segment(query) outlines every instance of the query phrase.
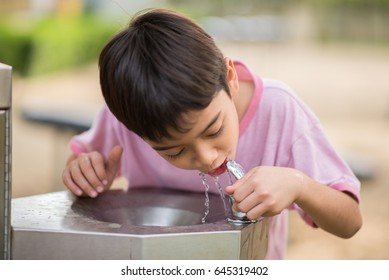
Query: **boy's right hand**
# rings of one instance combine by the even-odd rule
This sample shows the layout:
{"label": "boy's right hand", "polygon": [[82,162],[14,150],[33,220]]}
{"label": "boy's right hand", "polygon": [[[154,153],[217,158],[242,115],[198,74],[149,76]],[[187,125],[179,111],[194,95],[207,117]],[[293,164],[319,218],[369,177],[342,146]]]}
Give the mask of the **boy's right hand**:
{"label": "boy's right hand", "polygon": [[102,154],[95,151],[88,153],[83,153],[77,156],[74,155],[69,158],[67,165],[63,172],[63,182],[71,192],[78,196],[86,196],[95,197],[110,187],[117,173],[123,150],[121,146],[116,146],[111,150],[107,159],[105,160]]}

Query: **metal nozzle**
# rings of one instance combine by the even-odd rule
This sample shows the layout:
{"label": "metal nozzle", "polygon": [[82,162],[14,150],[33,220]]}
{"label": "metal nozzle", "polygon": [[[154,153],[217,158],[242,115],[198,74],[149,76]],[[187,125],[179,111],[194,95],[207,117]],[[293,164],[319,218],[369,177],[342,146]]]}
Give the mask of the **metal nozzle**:
{"label": "metal nozzle", "polygon": [[[250,223],[254,223],[257,221],[255,220],[249,220],[246,215],[246,213],[235,211],[233,210],[232,206],[235,202],[233,195],[229,195],[229,200],[231,207],[232,217],[228,219],[228,221],[235,224]],[[238,180],[241,179],[244,175],[244,170],[242,166],[235,161],[231,160],[226,163],[226,167],[229,173],[233,175],[237,181]]]}

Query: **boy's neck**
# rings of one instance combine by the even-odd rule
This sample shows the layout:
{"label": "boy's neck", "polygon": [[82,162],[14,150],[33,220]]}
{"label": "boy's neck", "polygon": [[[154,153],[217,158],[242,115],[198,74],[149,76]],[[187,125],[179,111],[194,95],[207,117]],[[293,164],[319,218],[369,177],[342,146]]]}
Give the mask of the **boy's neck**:
{"label": "boy's neck", "polygon": [[233,98],[234,103],[238,113],[239,121],[241,121],[247,110],[251,101],[252,97],[254,93],[254,83],[251,81],[239,81],[239,90],[238,92]]}

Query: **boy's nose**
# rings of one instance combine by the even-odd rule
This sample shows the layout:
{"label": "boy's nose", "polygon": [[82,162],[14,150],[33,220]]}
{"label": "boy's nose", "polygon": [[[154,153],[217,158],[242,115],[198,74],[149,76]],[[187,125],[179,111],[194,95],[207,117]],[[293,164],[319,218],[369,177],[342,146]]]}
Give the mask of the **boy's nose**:
{"label": "boy's nose", "polygon": [[199,166],[199,170],[207,171],[211,171],[210,169],[217,158],[218,154],[216,149],[208,146],[206,145],[202,145],[197,148],[194,155],[196,164]]}

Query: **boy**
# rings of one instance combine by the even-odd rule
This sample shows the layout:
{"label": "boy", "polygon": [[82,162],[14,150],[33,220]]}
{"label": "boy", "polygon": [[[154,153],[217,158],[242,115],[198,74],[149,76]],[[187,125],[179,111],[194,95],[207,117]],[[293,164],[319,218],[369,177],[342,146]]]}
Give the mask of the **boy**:
{"label": "boy", "polygon": [[[194,191],[204,191],[198,173],[202,172],[212,176],[221,175],[221,181],[226,193],[234,195],[236,210],[246,213],[248,218],[271,217],[267,259],[280,259],[284,257],[287,235],[287,208],[296,209],[307,223],[343,238],[350,238],[361,228],[362,220],[358,204],[360,184],[346,164],[340,159],[327,139],[319,121],[288,87],[280,82],[261,78],[254,74],[242,63],[224,57],[210,36],[193,21],[175,12],[157,9],[148,11],[135,17],[127,28],[116,35],[104,48],[99,59],[101,88],[107,105],[103,109],[90,130],[73,138],[70,144],[73,152],[63,173],[63,181],[70,191],[79,196],[86,195],[93,197],[108,189],[118,173],[126,177],[130,187],[152,186],[169,187]],[[226,160],[236,160],[248,171],[242,179],[229,186],[223,174]]]}

